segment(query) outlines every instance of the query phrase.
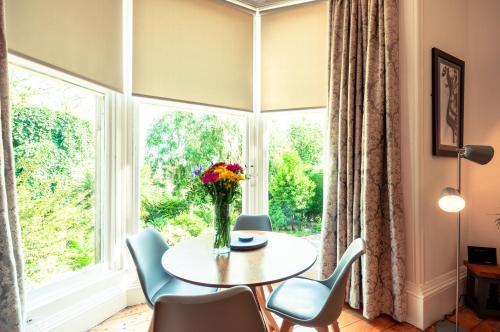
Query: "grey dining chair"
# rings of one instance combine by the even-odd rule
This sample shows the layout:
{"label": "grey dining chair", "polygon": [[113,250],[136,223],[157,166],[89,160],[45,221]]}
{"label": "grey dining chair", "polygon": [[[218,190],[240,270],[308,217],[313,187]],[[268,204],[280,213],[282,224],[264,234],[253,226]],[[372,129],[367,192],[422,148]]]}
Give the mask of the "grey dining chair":
{"label": "grey dining chair", "polygon": [[[233,230],[238,231],[244,231],[242,230],[249,231],[253,230],[266,231],[273,231],[272,227],[272,223],[270,217],[264,214],[258,215],[249,215],[241,214],[236,220]],[[269,293],[273,291],[273,287],[269,284],[270,285],[266,285]]]}
{"label": "grey dining chair", "polygon": [[149,331],[152,332],[167,332],[171,331],[180,332],[199,332],[266,332],[266,328],[252,292],[247,286],[238,286],[212,294],[194,296],[182,296],[168,295],[160,297],[155,304],[153,316]]}
{"label": "grey dining chair", "polygon": [[168,294],[187,295],[196,295],[216,292],[216,288],[211,288],[199,286],[187,283],[173,277],[165,272],[162,266],[161,261],[162,256],[169,248],[158,231],[151,229],[147,229],[138,234],[127,238],[126,243],[136,266],[137,271],[142,290],[149,306],[153,307],[155,302],[160,296]]}
{"label": "grey dining chair", "polygon": [[272,225],[270,217],[264,214],[262,215],[240,215],[236,220],[234,227],[234,231],[243,230],[253,230],[268,231],[272,231]]}
{"label": "grey dining chair", "polygon": [[276,288],[269,298],[266,304],[266,309],[284,319],[280,331],[287,332],[291,331],[294,325],[299,325],[314,328],[320,332],[328,332],[328,325],[332,326],[334,331],[340,331],[338,325],[337,320],[341,313],[345,298],[346,286],[350,270],[352,265],[359,257],[365,253],[366,245],[364,239],[358,238],[352,242],[342,257],[333,273],[329,278],[320,281],[316,280],[298,277],[286,281]]}

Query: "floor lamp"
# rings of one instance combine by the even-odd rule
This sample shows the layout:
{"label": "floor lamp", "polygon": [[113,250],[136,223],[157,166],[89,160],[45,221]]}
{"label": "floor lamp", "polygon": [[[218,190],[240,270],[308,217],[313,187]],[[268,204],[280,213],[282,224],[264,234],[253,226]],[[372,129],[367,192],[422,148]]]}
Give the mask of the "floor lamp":
{"label": "floor lamp", "polygon": [[492,146],[472,145],[468,145],[458,150],[457,157],[457,188],[446,187],[442,190],[439,202],[439,207],[446,212],[457,213],[456,256],[456,276],[455,325],[447,321],[442,321],[437,324],[436,327],[437,332],[467,332],[467,330],[459,326],[458,321],[459,299],[459,283],[460,259],[460,233],[461,219],[460,212],[465,206],[465,201],[461,195],[461,158],[466,159],[482,165],[487,164],[493,158],[494,150]]}

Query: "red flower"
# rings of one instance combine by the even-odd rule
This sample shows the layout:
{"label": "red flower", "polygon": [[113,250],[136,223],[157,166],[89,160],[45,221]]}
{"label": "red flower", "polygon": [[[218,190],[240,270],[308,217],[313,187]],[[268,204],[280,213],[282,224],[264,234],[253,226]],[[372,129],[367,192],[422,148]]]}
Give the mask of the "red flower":
{"label": "red flower", "polygon": [[227,164],[224,162],[219,162],[214,164],[210,167],[215,167],[213,168],[220,166],[224,166]]}
{"label": "red flower", "polygon": [[213,172],[207,172],[209,173],[205,173],[202,177],[202,179],[201,179],[203,184],[212,183],[217,181],[219,177],[219,173]]}
{"label": "red flower", "polygon": [[243,170],[243,169],[240,165],[235,163],[236,164],[231,164],[227,165],[226,169],[235,173],[237,173]]}

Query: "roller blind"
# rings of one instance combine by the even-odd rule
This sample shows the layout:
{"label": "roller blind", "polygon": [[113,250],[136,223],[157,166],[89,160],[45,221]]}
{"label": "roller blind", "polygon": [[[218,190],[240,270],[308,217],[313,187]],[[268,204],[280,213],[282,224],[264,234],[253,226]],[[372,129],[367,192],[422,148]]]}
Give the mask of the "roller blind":
{"label": "roller blind", "polygon": [[325,0],[309,4],[287,8],[277,11],[262,14],[261,23],[262,85],[261,95],[262,111],[285,110],[306,108],[325,107],[327,102],[328,82],[328,4]]}
{"label": "roller blind", "polygon": [[6,0],[7,39],[9,51],[13,53],[56,68],[119,91],[122,91],[122,0]]}
{"label": "roller blind", "polygon": [[218,1],[208,0],[134,0],[133,52],[133,95],[154,97],[247,110],[252,110],[252,91],[253,15]]}

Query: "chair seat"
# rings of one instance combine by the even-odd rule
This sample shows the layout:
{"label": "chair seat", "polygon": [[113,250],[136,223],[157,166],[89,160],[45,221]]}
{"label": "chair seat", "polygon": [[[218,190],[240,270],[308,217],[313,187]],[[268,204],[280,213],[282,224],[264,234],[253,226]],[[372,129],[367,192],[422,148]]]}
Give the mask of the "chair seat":
{"label": "chair seat", "polygon": [[196,295],[200,295],[214,293],[218,290],[215,288],[207,287],[191,284],[175,278],[172,278],[166,283],[154,294],[152,298],[152,302],[155,303],[160,296],[167,295],[190,295],[188,296]]}
{"label": "chair seat", "polygon": [[326,286],[319,282],[314,280],[303,278],[294,278],[286,281],[273,291],[267,302],[266,307],[272,312],[283,318],[290,318],[293,320],[307,321],[316,317],[323,307],[330,293],[330,289]]}

